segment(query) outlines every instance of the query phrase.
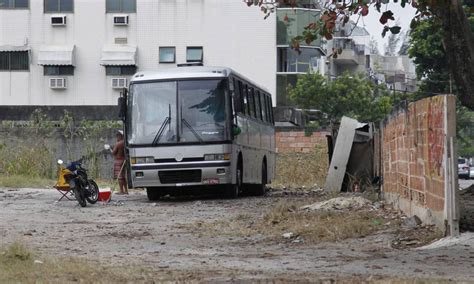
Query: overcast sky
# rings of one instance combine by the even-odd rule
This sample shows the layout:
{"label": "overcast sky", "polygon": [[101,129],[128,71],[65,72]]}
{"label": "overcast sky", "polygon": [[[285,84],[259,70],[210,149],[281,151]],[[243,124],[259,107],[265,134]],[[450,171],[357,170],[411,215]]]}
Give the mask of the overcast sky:
{"label": "overcast sky", "polygon": [[[399,19],[402,28],[401,32],[407,32],[409,29],[410,23],[415,14],[416,10],[412,6],[408,4],[403,9],[401,6],[399,0],[398,3],[390,3],[386,5],[382,5],[381,12],[380,14],[374,7],[370,6],[369,14],[365,17],[361,17],[358,23],[359,26],[365,27],[370,34],[378,43],[380,53],[383,54],[384,52],[384,45],[387,41],[389,33],[383,39],[381,35],[383,29],[383,25],[379,21],[380,17],[384,11],[391,10],[394,14],[395,20]],[[395,24],[395,21],[390,20],[389,25],[391,26]],[[358,17],[354,16],[352,20],[356,21]]]}

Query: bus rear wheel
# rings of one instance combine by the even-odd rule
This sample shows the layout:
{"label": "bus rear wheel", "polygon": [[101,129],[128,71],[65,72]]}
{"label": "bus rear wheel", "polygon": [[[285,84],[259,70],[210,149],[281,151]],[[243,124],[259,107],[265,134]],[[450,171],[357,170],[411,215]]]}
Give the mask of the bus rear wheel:
{"label": "bus rear wheel", "polygon": [[262,196],[266,193],[267,173],[267,169],[266,162],[265,160],[262,164],[261,175],[261,182],[262,183],[258,184],[251,185],[251,194],[255,196]]}
{"label": "bus rear wheel", "polygon": [[148,187],[150,188],[146,188],[147,196],[150,201],[154,201],[159,199],[167,194],[167,193],[166,189],[157,187]]}

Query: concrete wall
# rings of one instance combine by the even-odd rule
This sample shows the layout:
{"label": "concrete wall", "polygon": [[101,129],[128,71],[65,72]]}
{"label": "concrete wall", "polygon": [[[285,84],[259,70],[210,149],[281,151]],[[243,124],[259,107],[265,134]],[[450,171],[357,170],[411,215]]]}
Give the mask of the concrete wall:
{"label": "concrete wall", "polygon": [[[186,63],[186,46],[202,46],[204,57],[203,64],[209,66],[225,66],[233,68],[269,90],[273,96],[273,102],[276,102],[276,15],[263,20],[263,13],[257,8],[250,9],[240,0],[137,0],[137,13],[129,13],[129,26],[113,26],[113,16],[120,13],[105,13],[105,0],[86,0],[74,1],[74,13],[64,13],[67,18],[67,26],[51,26],[51,13],[44,13],[43,0],[31,0],[29,9],[13,10],[0,8],[0,45],[30,46],[30,71],[0,72],[0,105],[115,105],[120,91],[111,87],[111,78],[128,76],[106,76],[104,66],[100,65],[102,50],[105,44],[114,44],[116,38],[127,38],[127,44],[137,46],[137,65],[139,71],[150,70],[157,70],[175,67],[177,63]],[[43,76],[43,67],[38,65],[38,51],[42,45],[75,45],[75,70],[73,76]],[[168,64],[159,63],[159,46],[176,46],[176,63]],[[49,89],[48,77],[67,77],[67,90]]]}
{"label": "concrete wall", "polygon": [[450,137],[455,137],[455,96],[436,96],[415,102],[400,108],[390,115],[381,125],[382,138],[381,142],[382,152],[383,192],[384,198],[409,215],[418,215],[424,222],[434,224],[444,230],[448,217],[448,211],[452,208],[448,198],[450,191],[454,192],[452,180],[456,176],[449,173],[449,167],[457,157],[450,159],[448,143]]}
{"label": "concrete wall", "polygon": [[329,135],[330,133],[326,131],[316,130],[293,129],[277,128],[275,137],[276,141],[276,151],[279,153],[308,153],[313,151],[317,145],[327,146],[327,140],[326,135]]}

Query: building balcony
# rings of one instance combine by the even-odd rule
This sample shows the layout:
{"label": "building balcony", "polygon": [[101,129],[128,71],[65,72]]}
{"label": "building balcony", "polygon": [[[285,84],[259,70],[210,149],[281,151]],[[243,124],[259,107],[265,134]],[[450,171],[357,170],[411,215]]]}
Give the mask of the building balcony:
{"label": "building balcony", "polygon": [[337,38],[333,40],[333,47],[337,49],[341,49],[342,53],[337,55],[337,58],[334,58],[334,63],[340,65],[357,65],[361,64],[360,57],[365,54],[365,45],[356,44],[352,39],[346,38]]}

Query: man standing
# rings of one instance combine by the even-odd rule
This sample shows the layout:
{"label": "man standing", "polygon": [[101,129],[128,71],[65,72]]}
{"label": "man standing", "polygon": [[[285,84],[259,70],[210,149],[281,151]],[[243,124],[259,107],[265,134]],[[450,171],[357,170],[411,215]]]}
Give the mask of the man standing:
{"label": "man standing", "polygon": [[125,178],[126,176],[125,155],[123,130],[117,130],[116,136],[117,142],[112,151],[112,155],[113,155],[115,160],[114,163],[114,179],[118,179],[119,187],[119,192],[116,194],[128,194],[128,190],[126,180]]}

